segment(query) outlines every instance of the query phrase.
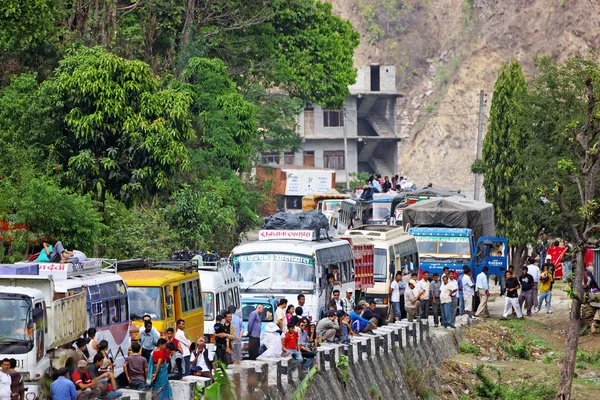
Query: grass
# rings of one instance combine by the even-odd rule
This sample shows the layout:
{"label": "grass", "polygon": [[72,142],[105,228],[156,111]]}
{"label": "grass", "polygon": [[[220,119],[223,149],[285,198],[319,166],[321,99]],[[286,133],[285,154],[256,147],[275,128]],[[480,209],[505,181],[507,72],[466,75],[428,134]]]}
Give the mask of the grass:
{"label": "grass", "polygon": [[596,369],[600,368],[600,350],[594,353],[585,351],[578,348],[576,358],[576,368],[582,369],[586,369],[591,368]]}
{"label": "grass", "polygon": [[460,343],[458,348],[459,352],[468,354],[472,354],[476,356],[477,356],[481,353],[481,349],[480,348],[469,343],[463,342],[461,343]]}
{"label": "grass", "polygon": [[527,360],[531,360],[531,354],[528,348],[529,341],[523,341],[525,342],[511,344],[509,343],[500,343],[500,346],[506,353],[515,358]]}
{"label": "grass", "polygon": [[417,368],[407,359],[403,373],[404,381],[408,390],[417,395],[421,398],[429,398],[430,394],[430,380],[434,373],[431,369],[426,370],[424,371]]}
{"label": "grass", "polygon": [[375,386],[371,386],[369,389],[369,394],[371,398],[371,399],[376,400],[381,399],[382,397],[381,391]]}
{"label": "grass", "polygon": [[475,385],[475,392],[479,398],[485,399],[504,400],[548,400],[553,399],[556,395],[556,384],[545,379],[533,380],[526,380],[519,383],[513,387],[508,387],[502,380],[502,372],[496,368],[492,367],[487,368],[494,372],[497,377],[495,380],[488,377],[485,373],[485,368],[481,365],[475,368],[473,372],[480,382]]}

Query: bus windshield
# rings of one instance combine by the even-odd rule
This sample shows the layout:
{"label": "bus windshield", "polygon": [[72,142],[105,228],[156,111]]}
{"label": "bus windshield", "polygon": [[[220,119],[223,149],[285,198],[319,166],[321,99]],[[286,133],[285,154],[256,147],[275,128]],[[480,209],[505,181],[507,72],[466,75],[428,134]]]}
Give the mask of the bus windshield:
{"label": "bus windshield", "polygon": [[0,353],[5,354],[25,354],[33,347],[33,339],[30,335],[29,329],[33,328],[33,324],[31,311],[31,302],[23,299],[0,299]]}
{"label": "bus windshield", "polygon": [[467,259],[471,259],[471,251],[468,237],[453,237],[431,236],[416,236],[417,243],[420,257],[425,258],[446,258]]}
{"label": "bus windshield", "polygon": [[129,287],[128,290],[130,310],[130,317],[134,320],[142,320],[144,315],[149,315],[152,320],[164,320],[164,304],[162,290],[158,287]]}
{"label": "bus windshield", "polygon": [[379,249],[375,248],[374,255],[374,280],[377,282],[386,282],[388,265],[387,264],[387,249]]}
{"label": "bus windshield", "polygon": [[372,220],[385,220],[388,216],[389,218],[390,210],[390,203],[372,203],[373,209],[373,215]]}
{"label": "bus windshield", "polygon": [[259,314],[260,318],[261,318],[261,322],[272,322],[274,314],[273,308],[271,304],[267,302],[252,302],[248,303],[242,303],[242,319],[244,322],[248,322],[250,314],[255,310],[258,305],[263,305],[264,309],[263,313]]}
{"label": "bus windshield", "polygon": [[324,200],[322,206],[322,211],[325,212],[333,212],[340,209],[342,201],[340,200]]}
{"label": "bus windshield", "polygon": [[238,255],[233,257],[233,262],[239,272],[240,287],[243,289],[278,290],[285,289],[306,290],[310,290],[314,289],[315,283],[315,275],[313,258],[305,255],[287,254],[263,254],[258,254]]}

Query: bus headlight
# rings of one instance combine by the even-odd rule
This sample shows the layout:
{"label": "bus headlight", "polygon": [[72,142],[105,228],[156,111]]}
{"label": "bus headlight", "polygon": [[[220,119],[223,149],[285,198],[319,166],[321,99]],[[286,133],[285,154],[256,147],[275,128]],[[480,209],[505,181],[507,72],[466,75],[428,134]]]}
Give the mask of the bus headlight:
{"label": "bus headlight", "polygon": [[373,300],[375,304],[384,304],[384,299],[382,298],[375,297]]}

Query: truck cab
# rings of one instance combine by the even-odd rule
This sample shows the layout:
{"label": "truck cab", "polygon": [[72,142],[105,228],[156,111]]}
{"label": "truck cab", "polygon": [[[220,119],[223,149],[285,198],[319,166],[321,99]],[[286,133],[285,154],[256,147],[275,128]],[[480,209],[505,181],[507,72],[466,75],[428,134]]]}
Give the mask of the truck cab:
{"label": "truck cab", "polygon": [[444,267],[460,271],[463,265],[469,266],[474,274],[480,273],[483,266],[488,266],[490,275],[500,275],[506,271],[508,263],[508,243],[505,238],[487,237],[481,237],[475,242],[472,230],[467,228],[444,228],[417,227],[409,229],[409,233],[414,236],[417,242],[422,271],[442,273]]}

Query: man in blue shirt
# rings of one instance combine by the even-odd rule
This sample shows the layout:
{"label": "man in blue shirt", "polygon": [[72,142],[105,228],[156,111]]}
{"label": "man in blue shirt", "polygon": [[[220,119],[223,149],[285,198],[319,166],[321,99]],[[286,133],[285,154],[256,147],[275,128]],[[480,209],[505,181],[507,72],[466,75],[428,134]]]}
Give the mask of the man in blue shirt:
{"label": "man in blue shirt", "polygon": [[490,316],[489,311],[487,306],[487,302],[490,294],[489,291],[489,284],[487,274],[489,270],[487,266],[484,266],[481,273],[477,275],[476,283],[476,287],[478,295],[480,299],[480,303],[475,316],[480,317],[489,318]]}
{"label": "man in blue shirt", "polygon": [[361,317],[358,313],[362,311],[362,305],[357,305],[354,311],[349,314],[350,318],[352,322],[352,329],[357,332],[364,332],[371,331],[373,328],[371,321]]}
{"label": "man in blue shirt", "polygon": [[58,379],[50,385],[50,389],[51,395],[53,400],[77,400],[77,393],[75,385],[69,378],[69,369],[64,367],[58,370]]}
{"label": "man in blue shirt", "polygon": [[242,337],[244,330],[244,326],[243,321],[240,317],[235,314],[237,308],[233,305],[228,306],[228,310],[232,315],[232,319],[231,324],[235,326],[236,330],[236,340],[233,347],[232,361],[236,364],[240,363],[242,358],[241,354],[242,346]]}
{"label": "man in blue shirt", "polygon": [[261,324],[261,319],[260,314],[262,314],[264,310],[264,306],[260,303],[253,312],[250,313],[248,321],[248,328],[249,342],[248,346],[249,358],[250,360],[254,360],[258,357],[260,346]]}
{"label": "man in blue shirt", "polygon": [[144,325],[145,329],[140,332],[139,339],[142,350],[141,355],[149,361],[151,353],[155,348],[159,339],[159,335],[155,333],[152,326],[152,322],[146,321]]}

